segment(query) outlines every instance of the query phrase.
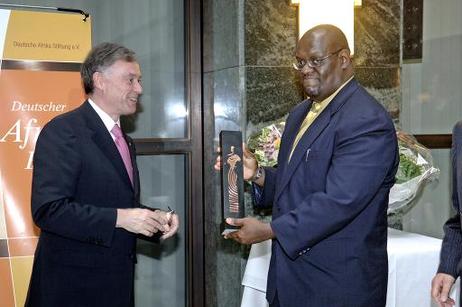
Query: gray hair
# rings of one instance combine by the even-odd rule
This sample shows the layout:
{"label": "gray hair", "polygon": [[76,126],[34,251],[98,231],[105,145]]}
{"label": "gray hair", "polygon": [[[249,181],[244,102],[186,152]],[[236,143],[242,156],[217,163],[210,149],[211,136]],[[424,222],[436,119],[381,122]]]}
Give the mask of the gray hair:
{"label": "gray hair", "polygon": [[94,47],[87,56],[81,67],[81,76],[84,89],[86,94],[90,94],[94,91],[93,74],[96,72],[100,72],[113,64],[120,59],[129,62],[136,62],[137,60],[134,51],[115,43],[104,42]]}

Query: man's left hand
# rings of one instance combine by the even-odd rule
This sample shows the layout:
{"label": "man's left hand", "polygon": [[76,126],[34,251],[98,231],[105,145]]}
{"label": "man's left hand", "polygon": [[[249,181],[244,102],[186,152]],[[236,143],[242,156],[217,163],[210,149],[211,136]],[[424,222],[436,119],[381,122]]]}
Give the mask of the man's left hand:
{"label": "man's left hand", "polygon": [[455,301],[448,296],[455,281],[454,277],[448,274],[442,273],[437,273],[433,279],[432,282],[431,294],[433,298],[437,303],[439,307],[448,307],[455,306]]}
{"label": "man's left hand", "polygon": [[260,221],[255,218],[251,217],[245,217],[247,218],[237,219],[227,218],[226,221],[229,225],[237,226],[241,229],[225,234],[224,237],[226,239],[232,239],[242,244],[251,244],[261,242],[265,240],[274,238],[275,237],[271,227],[269,223],[265,223]]}
{"label": "man's left hand", "polygon": [[172,212],[167,212],[166,214],[166,218],[168,221],[169,228],[168,231],[164,232],[162,236],[161,235],[160,240],[164,240],[170,237],[171,237],[178,231],[179,227],[179,218],[177,214]]}

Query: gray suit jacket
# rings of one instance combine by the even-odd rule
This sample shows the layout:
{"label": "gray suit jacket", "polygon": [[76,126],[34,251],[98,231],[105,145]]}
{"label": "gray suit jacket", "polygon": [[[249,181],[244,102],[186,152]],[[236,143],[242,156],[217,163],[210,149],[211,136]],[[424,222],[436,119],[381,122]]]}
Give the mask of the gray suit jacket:
{"label": "gray suit jacket", "polygon": [[461,274],[462,244],[461,217],[461,209],[460,202],[462,198],[462,120],[455,125],[453,130],[452,147],[451,152],[453,177],[452,196],[453,206],[457,213],[446,222],[444,226],[445,235],[443,240],[440,258],[440,264],[438,270],[439,273],[446,273],[451,275],[455,278]]}

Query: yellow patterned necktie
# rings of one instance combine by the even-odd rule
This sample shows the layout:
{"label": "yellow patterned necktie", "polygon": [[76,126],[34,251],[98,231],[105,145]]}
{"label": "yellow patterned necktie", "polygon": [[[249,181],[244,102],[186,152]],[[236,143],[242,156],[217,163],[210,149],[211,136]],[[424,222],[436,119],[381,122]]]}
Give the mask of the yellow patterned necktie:
{"label": "yellow patterned necktie", "polygon": [[293,143],[292,149],[290,154],[289,157],[288,162],[290,162],[293,153],[301,138],[319,114],[322,109],[322,107],[321,103],[315,102],[313,102],[309,112],[308,113],[302,123]]}

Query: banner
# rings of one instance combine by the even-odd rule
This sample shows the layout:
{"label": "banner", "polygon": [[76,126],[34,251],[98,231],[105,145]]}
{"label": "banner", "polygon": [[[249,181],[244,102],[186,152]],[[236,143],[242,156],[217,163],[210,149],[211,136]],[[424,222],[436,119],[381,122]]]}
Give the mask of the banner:
{"label": "banner", "polygon": [[0,306],[4,307],[23,306],[26,297],[35,249],[39,232],[32,220],[30,203],[32,170],[32,159],[36,140],[43,125],[59,114],[72,110],[81,104],[85,98],[80,79],[80,65],[91,47],[91,23],[89,17],[85,22],[82,15],[74,14],[50,13],[7,10],[0,10],[0,144]]}

